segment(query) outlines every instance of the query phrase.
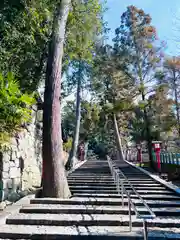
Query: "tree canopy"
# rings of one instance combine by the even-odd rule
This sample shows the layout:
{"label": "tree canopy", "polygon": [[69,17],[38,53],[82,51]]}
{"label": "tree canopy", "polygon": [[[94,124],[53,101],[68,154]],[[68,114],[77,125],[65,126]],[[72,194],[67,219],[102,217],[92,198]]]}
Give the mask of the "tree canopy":
{"label": "tree canopy", "polygon": [[[80,142],[89,143],[89,148],[103,157],[107,154],[123,158],[124,150],[129,143],[135,143],[146,142],[151,156],[151,144],[152,140],[168,141],[170,139],[175,141],[180,135],[180,60],[179,56],[165,56],[166,43],[158,38],[158,30],[152,24],[152,17],[143,10],[135,6],[127,6],[126,10],[122,15],[113,37],[107,45],[104,40],[109,32],[104,19],[105,3],[99,0],[77,1],[64,0],[60,1],[52,0],[5,0],[0,3],[0,139],[0,146],[25,124],[31,122],[31,108],[36,102],[40,89],[45,87],[45,91],[43,108],[44,112],[43,139],[44,158],[51,168],[51,175],[56,186],[55,192],[59,194],[57,185],[60,181],[57,174],[53,173],[56,165],[66,180],[64,168],[57,164],[57,159],[62,159],[61,123],[69,139],[64,145],[65,150],[71,152],[74,157],[77,152],[77,147]],[[71,95],[76,92],[76,104],[73,100],[67,102],[61,112],[62,98]],[[46,186],[49,182],[46,164]],[[82,91],[86,91],[90,99],[83,96]],[[64,6],[68,7],[66,12]],[[62,12],[66,13],[62,16]]]}

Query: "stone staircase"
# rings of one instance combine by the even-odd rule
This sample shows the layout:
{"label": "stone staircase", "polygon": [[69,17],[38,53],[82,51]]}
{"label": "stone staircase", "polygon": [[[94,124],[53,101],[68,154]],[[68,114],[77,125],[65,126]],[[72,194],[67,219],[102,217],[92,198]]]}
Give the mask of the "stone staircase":
{"label": "stone staircase", "polygon": [[[67,240],[76,239],[135,239],[133,240],[143,239],[143,233],[142,220],[136,217],[134,209],[132,209],[132,232],[129,231],[129,215],[128,200],[126,194],[124,194],[124,206],[122,206],[121,195],[118,194],[114,181],[111,175],[107,160],[89,160],[83,165],[71,174],[68,177],[69,186],[73,195],[71,199],[31,199],[30,203],[21,207],[19,212],[8,217],[5,225],[0,225],[0,239],[69,239]],[[148,220],[148,239],[180,239],[180,197],[173,192],[156,182],[148,176],[136,169],[130,166],[126,163],[119,163],[117,160],[117,165],[123,172],[131,183],[157,216],[154,220]],[[124,185],[128,191],[132,193],[131,197],[140,214],[146,214],[147,210],[137,195],[133,193],[130,185],[125,180]]]}

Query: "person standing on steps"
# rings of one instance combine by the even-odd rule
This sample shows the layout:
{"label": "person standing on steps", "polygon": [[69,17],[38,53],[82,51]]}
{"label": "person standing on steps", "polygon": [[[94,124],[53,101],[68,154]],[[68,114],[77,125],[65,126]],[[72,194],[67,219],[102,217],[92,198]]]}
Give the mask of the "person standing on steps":
{"label": "person standing on steps", "polygon": [[84,161],[85,152],[83,140],[79,145],[79,149],[78,153],[79,151],[78,157],[80,161]]}

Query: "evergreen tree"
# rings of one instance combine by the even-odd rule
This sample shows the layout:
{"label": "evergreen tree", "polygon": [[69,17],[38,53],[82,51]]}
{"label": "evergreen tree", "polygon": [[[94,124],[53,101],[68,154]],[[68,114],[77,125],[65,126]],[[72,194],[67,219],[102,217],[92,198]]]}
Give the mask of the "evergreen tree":
{"label": "evergreen tree", "polygon": [[54,15],[54,20],[53,25],[52,36],[49,47],[48,63],[47,64],[46,77],[44,99],[43,124],[43,164],[42,195],[45,197],[51,197],[68,198],[70,194],[64,166],[63,156],[63,152],[61,128],[61,104],[60,100],[61,92],[61,75],[62,67],[63,49],[65,34],[65,30],[71,2],[70,0],[62,0],[57,6],[56,11]]}
{"label": "evergreen tree", "polygon": [[128,6],[127,11],[122,14],[121,18],[121,22],[120,26],[116,29],[115,33],[116,35],[114,39],[114,47],[116,55],[120,58],[124,57],[124,63],[122,66],[127,73],[134,81],[137,86],[139,93],[141,97],[141,106],[144,110],[144,120],[146,127],[146,134],[148,137],[148,142],[149,156],[152,160],[151,153],[151,139],[152,139],[149,127],[149,122],[147,110],[146,108],[147,104],[147,99],[146,95],[153,91],[152,84],[155,78],[154,76],[154,72],[157,68],[161,62],[162,54],[161,50],[165,46],[161,44],[158,47],[157,40],[157,33],[155,28],[151,24],[151,19],[150,15],[145,13],[142,9],[139,9],[134,6]]}
{"label": "evergreen tree", "polygon": [[157,72],[157,77],[160,84],[167,84],[167,85],[169,88],[168,95],[169,93],[174,101],[175,110],[176,114],[176,127],[179,137],[180,135],[180,58],[178,57],[166,57],[164,62],[163,69],[162,71]]}

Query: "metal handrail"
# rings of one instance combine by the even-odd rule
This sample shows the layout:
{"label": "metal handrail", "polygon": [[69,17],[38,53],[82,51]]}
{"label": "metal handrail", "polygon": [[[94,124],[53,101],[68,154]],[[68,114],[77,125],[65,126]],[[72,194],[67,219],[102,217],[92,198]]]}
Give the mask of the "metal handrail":
{"label": "metal handrail", "polygon": [[[149,216],[147,218],[151,219],[156,217],[156,215],[154,213],[147,204],[144,200],[136,190],[129,180],[128,179],[120,169],[118,169],[118,170],[123,176],[130,186],[134,192],[138,197],[147,209],[150,214],[146,216]],[[142,215],[138,213],[139,216],[143,216]]]}
{"label": "metal handrail", "polygon": [[[153,211],[152,211],[144,200],[136,190],[133,185],[132,185],[128,179],[120,169],[113,163],[112,159],[109,158],[109,156],[107,156],[108,164],[110,168],[111,173],[114,179],[114,183],[116,184],[118,194],[120,194],[120,188],[119,181],[121,184],[121,192],[122,202],[122,206],[124,206],[124,193],[125,193],[128,199],[129,217],[129,230],[132,231],[132,223],[131,205],[133,209],[137,218],[143,219],[143,224],[144,240],[148,240],[147,221],[145,220],[150,219],[154,219],[156,216]],[[123,183],[123,181],[124,180],[126,181],[136,195],[141,201],[150,214],[148,215],[141,215],[138,211],[135,205],[132,201],[131,197],[131,193],[128,192]],[[122,175],[124,179],[122,180],[119,178],[119,174],[121,174]]]}

